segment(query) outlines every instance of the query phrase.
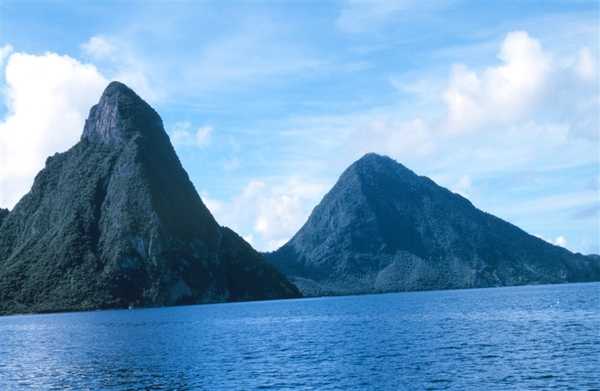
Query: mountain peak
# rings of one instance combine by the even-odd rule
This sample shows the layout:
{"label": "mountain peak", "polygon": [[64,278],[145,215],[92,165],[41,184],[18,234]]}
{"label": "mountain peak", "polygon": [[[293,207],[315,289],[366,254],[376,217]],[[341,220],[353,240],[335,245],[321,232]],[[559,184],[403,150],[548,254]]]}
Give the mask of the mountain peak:
{"label": "mountain peak", "polygon": [[352,164],[351,167],[360,167],[368,170],[371,169],[400,169],[410,171],[410,170],[390,157],[385,155],[381,155],[373,152],[369,152],[359,159]]}
{"label": "mountain peak", "polygon": [[391,158],[385,155],[381,155],[374,152],[368,152],[359,159],[356,161],[358,162],[379,161],[392,160]]}
{"label": "mountain peak", "polygon": [[162,122],[158,114],[141,98],[131,89],[121,82],[113,81],[105,89],[98,103],[91,108],[90,113],[85,123],[82,140],[106,143],[115,143],[122,142],[141,132],[155,132],[162,129]]}
{"label": "mountain peak", "polygon": [[411,181],[417,178],[416,174],[390,157],[369,152],[349,166],[340,178],[340,182],[346,182],[352,178],[356,178],[363,182],[371,183],[380,181],[390,176],[404,178],[403,181]]}
{"label": "mountain peak", "polygon": [[181,164],[157,113],[128,87],[114,81],[107,87],[98,103],[91,110],[80,142],[65,152],[54,155],[36,177],[32,187],[10,213],[0,208],[0,313],[108,308],[135,306],[152,306],[291,297],[299,296],[298,290],[233,231],[221,228],[202,201]]}
{"label": "mountain peak", "polygon": [[468,201],[385,156],[370,153],[353,163],[314,209],[307,221],[290,241],[269,256],[270,260],[284,271],[306,295],[459,288],[600,280],[600,265],[595,257],[584,257],[546,243],[502,220],[477,209]]}

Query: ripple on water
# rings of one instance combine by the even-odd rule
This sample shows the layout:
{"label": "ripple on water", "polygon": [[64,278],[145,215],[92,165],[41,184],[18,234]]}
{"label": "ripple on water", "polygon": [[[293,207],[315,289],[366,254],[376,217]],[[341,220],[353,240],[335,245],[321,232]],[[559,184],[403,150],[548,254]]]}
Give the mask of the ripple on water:
{"label": "ripple on water", "polygon": [[0,389],[105,389],[109,390],[150,389],[307,389],[331,390],[354,389],[377,390],[432,389],[589,389],[600,388],[600,283],[393,294],[299,300],[193,306],[172,308],[6,317],[0,318]]}

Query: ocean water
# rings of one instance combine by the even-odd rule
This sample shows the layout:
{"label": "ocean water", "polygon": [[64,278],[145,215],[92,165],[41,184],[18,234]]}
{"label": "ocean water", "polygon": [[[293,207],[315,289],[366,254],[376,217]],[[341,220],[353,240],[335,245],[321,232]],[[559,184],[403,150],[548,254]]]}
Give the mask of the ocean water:
{"label": "ocean water", "polygon": [[190,306],[169,308],[0,317],[0,390],[23,389],[104,389],[109,390],[164,389],[249,390],[253,389],[360,390],[466,389],[485,390],[530,389],[600,389],[600,283],[425,292]]}

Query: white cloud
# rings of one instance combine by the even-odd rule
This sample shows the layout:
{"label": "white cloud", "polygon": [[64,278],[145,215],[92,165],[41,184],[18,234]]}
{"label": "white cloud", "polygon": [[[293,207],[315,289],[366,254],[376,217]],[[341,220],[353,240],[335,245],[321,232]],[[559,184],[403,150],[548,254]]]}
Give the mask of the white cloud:
{"label": "white cloud", "polygon": [[35,175],[43,166],[46,158],[56,152],[65,150],[76,142],[80,137],[85,119],[91,106],[96,103],[108,82],[104,76],[92,65],[82,63],[73,58],[52,53],[36,55],[17,52],[10,55],[4,71],[7,112],[0,122],[0,205],[11,208],[29,188]]}
{"label": "white cloud", "polygon": [[561,246],[559,247],[567,248],[568,241],[567,240],[565,236],[561,235],[558,236],[553,240],[548,239],[541,235],[537,234],[533,235],[543,240],[556,246]]}
{"label": "white cloud", "polygon": [[202,199],[220,224],[228,226],[238,232],[248,232],[243,236],[259,250],[274,250],[282,245],[292,237],[307,219],[313,207],[319,202],[327,187],[323,184],[294,178],[290,178],[282,181],[252,180],[243,188],[239,195],[227,201],[211,199],[207,193],[203,193]]}
{"label": "white cloud", "polygon": [[567,243],[567,241],[565,237],[561,235],[561,236],[556,237],[554,241],[553,242],[555,245],[563,247],[566,247]]}
{"label": "white cloud", "polygon": [[192,123],[185,121],[183,122],[179,122],[175,124],[173,129],[170,133],[172,143],[176,146],[186,146],[203,147],[209,144],[214,129],[210,126],[203,126],[193,130]]}
{"label": "white cloud", "polygon": [[540,43],[526,32],[522,31],[508,33],[502,44],[498,57],[502,61],[501,65],[490,67],[480,72],[474,71],[461,64],[454,66],[448,87],[443,94],[443,98],[447,106],[447,125],[450,131],[463,132],[478,126],[493,123],[509,123],[531,114],[531,109],[541,97],[547,84],[551,69],[551,62],[550,57],[542,48]]}
{"label": "white cloud", "polygon": [[[540,42],[525,32],[510,32],[503,38],[498,55],[501,65],[473,69],[461,64],[455,66],[449,79],[445,81],[433,74],[429,79],[413,75],[418,84],[414,85],[401,82],[407,78],[390,77],[391,84],[404,94],[413,92],[418,95],[418,102],[407,107],[405,99],[396,104],[348,114],[295,118],[290,125],[290,134],[305,136],[306,143],[298,143],[304,150],[307,142],[312,144],[311,151],[319,147],[325,151],[344,144],[343,152],[335,155],[348,162],[366,152],[376,152],[390,155],[405,164],[423,172],[458,172],[467,175],[473,180],[478,173],[516,170],[535,164],[547,168],[590,163],[597,159],[597,106],[589,103],[598,101],[597,91],[571,83],[573,67],[562,67],[552,62],[553,54],[543,48]],[[456,185],[456,173],[445,185],[451,187]],[[585,140],[578,135],[589,135]]]}
{"label": "white cloud", "polygon": [[98,59],[104,59],[112,57],[116,49],[113,43],[112,43],[106,38],[102,36],[93,36],[87,41],[81,45],[81,47],[85,54],[93,58]]}

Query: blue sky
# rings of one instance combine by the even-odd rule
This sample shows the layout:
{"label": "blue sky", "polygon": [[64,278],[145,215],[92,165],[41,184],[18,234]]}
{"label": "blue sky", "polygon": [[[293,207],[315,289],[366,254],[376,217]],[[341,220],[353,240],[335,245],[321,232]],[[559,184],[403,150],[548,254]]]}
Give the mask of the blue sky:
{"label": "blue sky", "polygon": [[88,111],[110,79],[127,83],[158,110],[183,164],[203,199],[221,224],[231,226],[260,250],[275,249],[294,234],[346,166],[369,150],[391,156],[406,166],[469,198],[475,205],[549,241],[579,252],[600,252],[600,151],[599,6],[597,1],[398,1],[366,2],[344,1],[246,2],[0,2],[0,82],[4,104],[0,106],[0,206],[11,207],[28,189],[48,155],[65,150],[78,140]]}

